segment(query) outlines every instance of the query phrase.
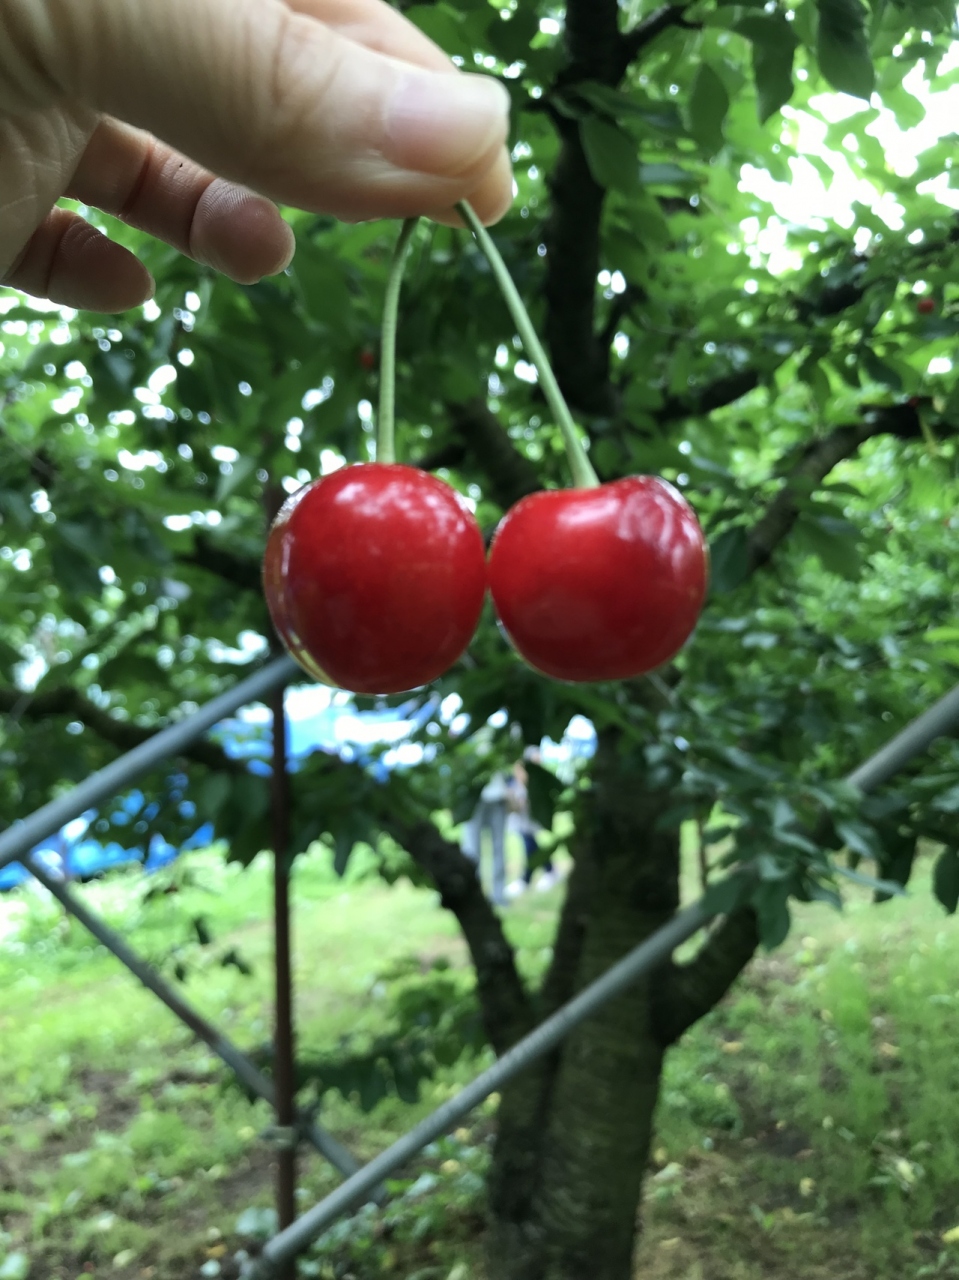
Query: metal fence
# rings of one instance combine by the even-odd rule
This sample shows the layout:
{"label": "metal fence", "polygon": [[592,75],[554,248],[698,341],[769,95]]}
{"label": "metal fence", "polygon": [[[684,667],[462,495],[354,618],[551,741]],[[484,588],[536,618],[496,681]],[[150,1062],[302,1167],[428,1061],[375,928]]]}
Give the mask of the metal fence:
{"label": "metal fence", "polygon": [[[244,1273],[248,1280],[274,1280],[289,1273],[293,1260],[339,1217],[369,1199],[383,1199],[382,1180],[538,1058],[552,1050],[577,1025],[637,979],[665,961],[677,947],[710,922],[713,915],[702,899],[677,915],[515,1045],[483,1073],[363,1168],[328,1132],[302,1117],[296,1117],[288,1143],[293,1149],[300,1138],[308,1140],[347,1178],[342,1185],[274,1237]],[[52,879],[28,853],[36,844],[91,807],[111,797],[153,767],[176,754],[238,708],[280,690],[300,670],[289,658],[277,659],[188,717],[173,725],[0,834],[0,866],[22,859],[39,881],[152,992],[229,1066],[249,1091],[273,1104],[289,1128],[291,1098],[280,1099],[276,1086],[230,1040],[205,1020],[112,930],[80,901],[68,887]],[[959,685],[845,778],[863,794],[882,785],[941,735],[959,726]],[[281,698],[274,701],[274,736],[284,732]]]}
{"label": "metal fence", "polygon": [[115,796],[124,788],[156,766],[175,756],[219,722],[247,704],[260,700],[303,672],[291,657],[276,659],[190,715],[160,731],[156,735],[90,776],[81,783],[40,808],[24,820],[16,822],[0,834],[0,868],[19,859],[37,844],[92,807]]}

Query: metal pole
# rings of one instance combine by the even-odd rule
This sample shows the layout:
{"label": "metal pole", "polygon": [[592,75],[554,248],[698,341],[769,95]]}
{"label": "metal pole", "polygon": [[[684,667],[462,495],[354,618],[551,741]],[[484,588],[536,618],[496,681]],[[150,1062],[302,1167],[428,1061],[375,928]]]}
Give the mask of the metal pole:
{"label": "metal pole", "polygon": [[959,684],[908,725],[888,743],[847,777],[846,781],[864,792],[873,790],[894,775],[914,756],[926,750],[935,739],[959,725]]}
{"label": "metal pole", "polygon": [[[460,1092],[297,1220],[295,1224],[270,1240],[259,1257],[243,1272],[244,1280],[277,1280],[285,1261],[301,1253],[370,1186],[395,1170],[540,1056],[550,1051],[576,1026],[614,996],[667,959],[673,950],[712,919],[701,898],[662,927],[523,1039]],[[959,723],[959,686],[905,729],[845,779],[865,793],[888,780],[910,758],[927,747],[933,739]]]}
{"label": "metal pole", "polygon": [[[67,885],[50,877],[40,862],[28,857],[24,862],[31,873],[71,915],[75,918],[153,994],[227,1065],[247,1089],[273,1106],[275,1102],[274,1084],[225,1036],[206,1020],[114,931],[85,905]],[[353,1175],[361,1166],[353,1155],[323,1128],[311,1122],[302,1124],[303,1135],[332,1165],[345,1175]],[[381,1203],[387,1193],[379,1187],[375,1200]]]}
{"label": "metal pole", "polygon": [[[296,1217],[295,1047],[294,1042],[290,912],[289,835],[289,778],[287,768],[287,733],[283,686],[271,694],[272,727],[273,732],[271,794],[273,837],[275,975],[275,1023],[273,1073],[276,1094],[277,1160],[276,1203],[280,1230],[292,1226]],[[283,1280],[295,1280],[297,1267],[294,1254],[279,1271]]]}
{"label": "metal pole", "polygon": [[456,1095],[368,1164],[266,1245],[258,1260],[245,1275],[250,1280],[276,1280],[288,1260],[302,1252],[367,1189],[404,1164],[423,1147],[447,1131],[458,1120],[538,1058],[549,1052],[575,1027],[611,998],[672,955],[673,950],[708,922],[708,915],[699,902],[683,911],[535,1029]]}
{"label": "metal pole", "polygon": [[0,834],[0,868],[19,859],[40,842],[88,809],[117,794],[137,778],[176,754],[221,720],[246,704],[258,700],[293,677],[300,669],[291,657],[283,657],[275,660],[192,714],[160,731],[148,740],[90,776],[77,786],[43,806],[24,820],[13,824]]}

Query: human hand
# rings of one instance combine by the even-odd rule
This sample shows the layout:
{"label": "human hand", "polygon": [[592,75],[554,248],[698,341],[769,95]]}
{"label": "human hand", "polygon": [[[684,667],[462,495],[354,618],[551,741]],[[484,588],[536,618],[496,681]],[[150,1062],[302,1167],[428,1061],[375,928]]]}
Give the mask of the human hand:
{"label": "human hand", "polygon": [[467,197],[485,222],[501,217],[511,198],[510,163],[505,149],[509,96],[492,78],[458,73],[442,51],[382,0],[63,0],[0,0],[0,282],[78,309],[121,311],[152,297],[153,282],[138,258],[56,203],[63,194],[112,214],[245,284],[283,269],[293,257],[293,235],[272,201],[353,220],[421,214],[452,222],[454,202]]}

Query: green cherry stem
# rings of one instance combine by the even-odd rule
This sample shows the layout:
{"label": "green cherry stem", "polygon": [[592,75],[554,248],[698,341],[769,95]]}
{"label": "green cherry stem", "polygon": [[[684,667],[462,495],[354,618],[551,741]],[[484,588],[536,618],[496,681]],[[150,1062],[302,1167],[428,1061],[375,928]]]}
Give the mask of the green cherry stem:
{"label": "green cherry stem", "polygon": [[376,460],[380,463],[395,463],[395,358],[398,306],[402,277],[413,233],[419,217],[412,217],[404,221],[392,256],[384,301],[381,332],[379,405],[376,426]]}
{"label": "green cherry stem", "polygon": [[536,369],[544,395],[563,436],[574,486],[578,488],[597,488],[600,483],[577,433],[574,421],[553,372],[547,356],[517,289],[500,254],[488,233],[467,201],[457,203],[456,208],[467,224],[488,261],[524,346]]}

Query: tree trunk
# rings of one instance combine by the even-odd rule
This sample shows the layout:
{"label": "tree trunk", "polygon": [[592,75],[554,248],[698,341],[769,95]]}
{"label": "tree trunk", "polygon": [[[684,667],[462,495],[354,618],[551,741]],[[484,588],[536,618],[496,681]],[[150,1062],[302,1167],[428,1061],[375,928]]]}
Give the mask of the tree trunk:
{"label": "tree trunk", "polygon": [[[503,1094],[491,1186],[490,1271],[501,1280],[630,1280],[642,1182],[648,1156],[664,1051],[654,1028],[651,991],[655,975],[610,1002],[572,1033],[554,1059]],[[641,793],[642,764],[622,754],[614,737],[600,742],[591,791],[586,794],[577,822],[577,879],[588,865],[588,892],[573,906],[583,914],[573,988],[585,987],[669,918],[678,904],[679,862],[678,832],[655,832],[654,823],[663,797]],[[558,1000],[573,992],[557,992]]]}
{"label": "tree trunk", "polygon": [[[663,1055],[649,1028],[648,981],[606,1005],[571,1038],[564,1054],[550,1110],[547,1149],[536,1216],[543,1228],[543,1280],[629,1280],[643,1175],[647,1161]],[[626,911],[604,914],[584,960],[584,979],[599,975],[654,927],[636,931],[637,918]]]}

